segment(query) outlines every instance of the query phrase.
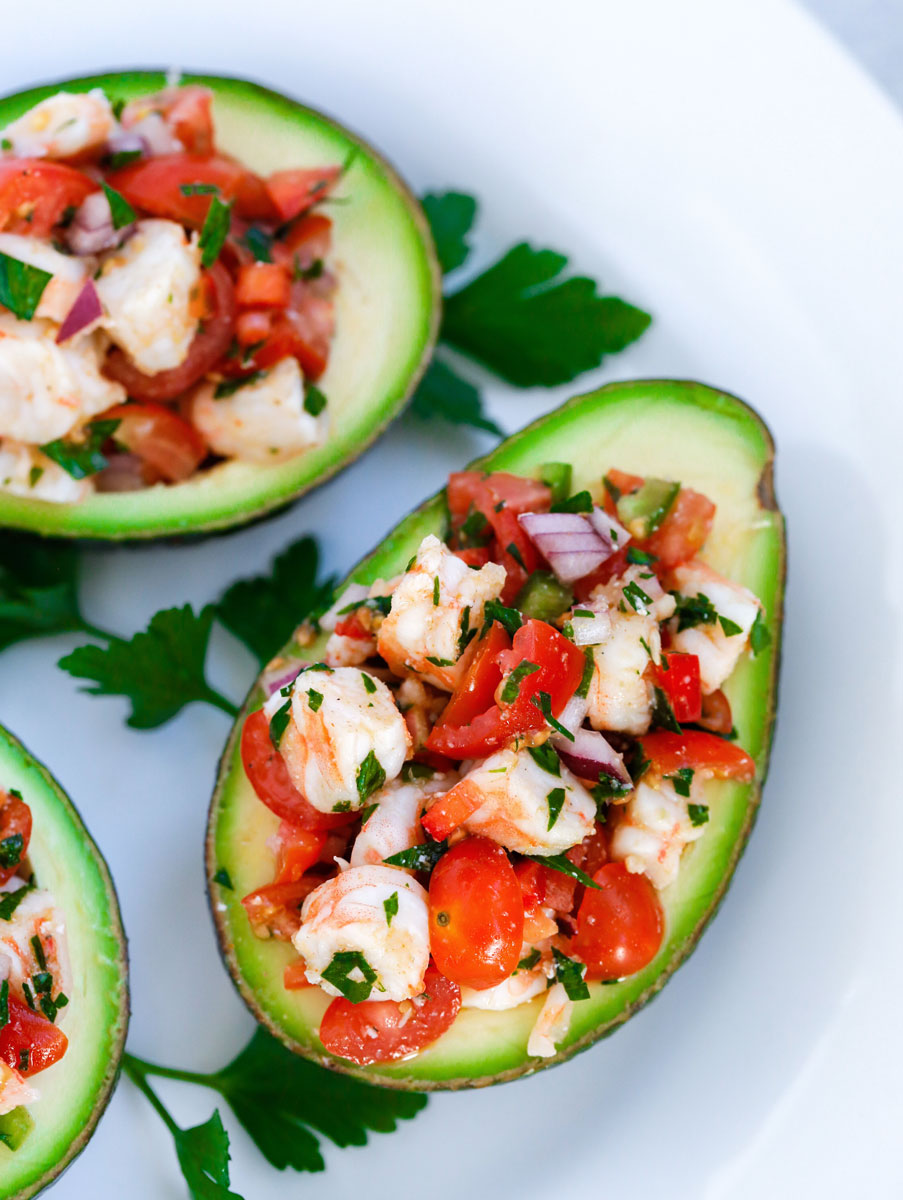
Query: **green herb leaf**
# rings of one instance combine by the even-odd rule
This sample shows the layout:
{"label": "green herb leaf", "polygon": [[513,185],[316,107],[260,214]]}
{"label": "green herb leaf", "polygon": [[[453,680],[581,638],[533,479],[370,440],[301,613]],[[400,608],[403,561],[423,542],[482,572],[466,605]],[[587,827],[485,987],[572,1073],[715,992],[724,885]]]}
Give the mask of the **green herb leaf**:
{"label": "green herb leaf", "polygon": [[583,672],[580,683],[577,688],[575,694],[581,698],[586,698],[589,693],[595,671],[595,655],[591,646],[587,646],[583,648],[585,659]]}
{"label": "green herb leaf", "polygon": [[694,774],[694,769],[689,767],[679,768],[674,774],[664,777],[672,783],[675,793],[686,798],[690,796],[690,789]]}
{"label": "green herb leaf", "polygon": [[[377,980],[377,974],[360,951],[340,951],[335,953],[330,963],[322,972],[322,978],[331,984],[347,999],[352,1003],[359,1003],[368,999]],[[358,980],[350,978],[353,971],[358,971],[363,978]]]}
{"label": "green herb leaf", "polygon": [[245,376],[219,382],[215,387],[213,395],[214,400],[229,398],[245,387],[255,384],[265,377],[266,373],[264,370],[257,370]]}
{"label": "green herb leaf", "polygon": [[218,257],[230,228],[231,202],[223,202],[217,195],[213,194],[200,235],[199,246],[201,253],[201,263],[204,268],[210,268]]}
{"label": "green herb leaf", "polygon": [[318,579],[319,556],[317,544],[313,538],[305,537],[293,543],[274,559],[269,574],[237,581],[228,588],[216,606],[218,619],[255,654],[262,666],[288,642],[299,623],[307,616],[329,605],[335,585],[333,578]]}
{"label": "green herb leaf", "polygon": [[462,378],[447,364],[439,358],[434,358],[427,368],[414,394],[410,408],[411,413],[418,418],[425,420],[436,418],[455,424],[471,426],[502,438],[504,432],[499,425],[486,415],[480,393],[476,387]]}
{"label": "green herb leaf", "polygon": [[[313,689],[308,689],[308,703],[311,711],[316,712],[319,710],[323,700],[323,694]],[[365,676],[364,678],[370,678]]]}
{"label": "green herb leaf", "polygon": [[117,151],[110,155],[109,163],[111,170],[117,170],[140,158],[144,152],[139,148],[129,150],[123,150]]}
{"label": "green herb leaf", "polygon": [[386,865],[396,866],[419,871],[430,872],[448,848],[447,840],[437,842],[429,841],[399,852],[383,860]]}
{"label": "green herb leaf", "polygon": [[678,632],[703,624],[713,624],[716,620],[718,615],[710,599],[702,593],[694,596],[684,596],[676,592],[672,592],[676,603],[675,615],[678,619]]}
{"label": "green herb leaf", "polygon": [[133,223],[138,218],[135,210],[121,194],[106,183],[102,181],[102,187],[110,208],[112,223],[114,230],[118,230]]}
{"label": "green herb leaf", "polygon": [[0,842],[0,867],[7,869],[17,866],[21,859],[24,847],[24,837],[20,832],[3,838]]}
{"label": "green herb leaf", "polygon": [[397,914],[399,905],[398,892],[396,891],[383,901],[383,905],[386,916],[387,925],[391,926],[392,918]]}
{"label": "green herb leaf", "polygon": [[229,873],[226,868],[220,867],[213,876],[213,881],[219,885],[229,890],[234,890],[234,886]]}
{"label": "green herb leaf", "polygon": [[528,859],[547,866],[551,869],[575,879],[585,886],[598,890],[603,890],[589,876],[567,858],[565,854],[556,855],[525,855]]}
{"label": "green herb leaf", "polygon": [[709,818],[709,810],[707,805],[690,803],[688,806],[688,815],[693,826],[698,827],[708,822]]}
{"label": "green herb leaf", "polygon": [[551,830],[559,817],[566,798],[566,790],[562,787],[558,787],[549,792],[546,799],[549,811],[547,830]]}
{"label": "green herb leaf", "polygon": [[520,692],[520,684],[524,678],[540,670],[539,664],[524,660],[512,670],[505,681],[500,694],[501,703],[512,704],[518,699]]}
{"label": "green herb leaf", "polygon": [[475,219],[478,204],[473,196],[457,192],[441,193],[428,193],[422,197],[422,205],[430,226],[440,266],[443,273],[447,273],[462,265],[470,254],[470,247],[466,239]]}
{"label": "green herb leaf", "polygon": [[576,739],[573,733],[556,720],[552,712],[550,694],[541,690],[530,698],[533,705],[538,708],[550,726],[563,736],[572,742]]}
{"label": "green herb leaf", "polygon": [[484,630],[495,621],[499,621],[512,637],[523,624],[521,615],[517,609],[505,606],[496,600],[488,600],[484,606]]}
{"label": "green herb leaf", "polygon": [[739,624],[720,614],[717,617],[725,636],[730,637],[735,636],[743,632],[742,628]]}
{"label": "green herb leaf", "polygon": [[457,535],[459,543],[462,547],[484,545],[491,536],[492,531],[488,521],[484,514],[473,507],[459,529]]}
{"label": "green herb leaf", "polygon": [[588,999],[590,995],[589,989],[585,981],[586,965],[568,957],[561,953],[557,948],[553,947],[553,955],[557,980],[561,982],[569,999],[573,1001]]}
{"label": "green herb leaf", "polygon": [[19,319],[29,321],[33,318],[44,291],[52,278],[52,273],[22,262],[0,251],[0,304],[7,308]]}
{"label": "green herb leaf", "polygon": [[84,427],[85,436],[82,440],[57,439],[39,447],[45,455],[54,461],[75,479],[79,480],[90,476],[104,469],[109,463],[102,451],[103,444],[113,435],[120,424],[119,419],[108,419],[91,422]]}
{"label": "green herb leaf", "polygon": [[248,228],[244,236],[243,241],[254,257],[256,261],[268,263],[272,261],[272,237],[263,230],[253,225]]}
{"label": "green herb leaf", "polygon": [[327,398],[319,388],[312,384],[307,384],[305,391],[303,405],[306,412],[315,417],[319,415],[327,406]]}
{"label": "green herb leaf", "polygon": [[205,1123],[186,1129],[175,1127],[172,1131],[179,1164],[193,1200],[242,1200],[229,1190],[229,1140],[217,1109]]}
{"label": "green herb leaf", "polygon": [[440,582],[438,576],[436,576],[433,581],[432,600],[433,606],[439,606],[440,602]]}
{"label": "green herb leaf", "polygon": [[269,723],[269,734],[272,745],[278,749],[291,718],[292,700],[288,698],[273,715]]}
{"label": "green herb leaf", "polygon": [[181,184],[179,189],[182,194],[186,196],[205,195],[220,195],[220,189],[217,184],[211,183],[195,182],[197,183],[187,183]]}
{"label": "green herb leaf", "polygon": [[522,242],[477,278],[445,300],[442,338],[518,387],[562,384],[599,365],[606,354],[619,352],[639,337],[651,322],[648,314],[613,296],[598,296],[594,280],[583,277],[562,278],[568,257],[551,250],[536,250]]}
{"label": "green herb leaf", "polygon": [[506,550],[522,569],[526,570],[526,568],[520,551],[517,545],[513,541],[506,546]]}
{"label": "green herb leaf", "polygon": [[537,746],[527,746],[527,752],[539,767],[553,776],[560,777],[561,771],[561,765],[559,757],[551,743],[547,741]]}
{"label": "green herb leaf", "polygon": [[636,612],[644,615],[648,613],[653,602],[651,598],[636,582],[631,580],[622,590],[624,597]]}
{"label": "green herb leaf", "polygon": [[771,642],[771,634],[766,623],[762,609],[759,609],[750,632],[750,646],[753,654],[755,657],[769,646]]}
{"label": "green herb leaf", "polygon": [[386,773],[376,757],[375,752],[370,750],[358,769],[356,781],[361,804],[365,803],[373,793],[380,789],[386,783]]}
{"label": "green herb leaf", "polygon": [[541,955],[539,950],[535,947],[525,957],[518,962],[515,973],[522,970],[531,970],[536,966],[540,959]]}
{"label": "green herb leaf", "polygon": [[450,667],[454,665],[453,660],[432,656],[426,656],[426,661],[437,667],[442,668]]}
{"label": "green herb leaf", "polygon": [[361,673],[362,681],[365,691],[369,694],[374,694],[377,690],[376,681],[367,673],[362,671]]}
{"label": "green herb leaf", "polygon": [[681,727],[676,717],[673,707],[667,694],[662,688],[655,686],[654,691],[654,700],[652,711],[651,722],[653,726],[665,729],[677,733],[681,733]]}
{"label": "green herb leaf", "polygon": [[583,490],[563,500],[552,505],[551,511],[563,513],[587,513],[592,512],[594,505],[591,495],[588,490]]}
{"label": "green herb leaf", "polygon": [[9,1012],[9,982],[7,977],[0,985],[0,1028],[4,1027],[8,1024],[10,1019]]}
{"label": "green herb leaf", "polygon": [[428,779],[433,777],[435,773],[434,768],[424,763],[420,763],[412,761],[404,764],[401,773],[402,779],[407,782],[410,782],[421,779]]}
{"label": "green herb leaf", "polygon": [[649,552],[644,551],[633,545],[628,547],[626,555],[627,562],[634,565],[650,565],[657,560],[657,556]]}
{"label": "green herb leaf", "polygon": [[186,705],[196,701],[210,703],[233,717],[239,715],[236,706],[209,686],[204,675],[204,663],[215,609],[208,605],[196,615],[189,604],[160,611],[152,617],[146,630],[140,631],[128,640],[115,638],[105,647],[89,645],[80,647],[60,660],[59,666],[75,677],[92,681],[94,686],[84,689],[91,695],[125,695],[131,702],[132,710],[127,723],[134,728],[153,728],[171,719]]}

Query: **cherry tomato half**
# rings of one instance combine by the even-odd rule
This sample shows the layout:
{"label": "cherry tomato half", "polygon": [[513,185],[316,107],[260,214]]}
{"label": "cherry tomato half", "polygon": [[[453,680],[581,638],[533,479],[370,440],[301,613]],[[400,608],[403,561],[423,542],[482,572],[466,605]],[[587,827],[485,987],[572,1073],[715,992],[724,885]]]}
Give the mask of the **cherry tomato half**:
{"label": "cherry tomato half", "polygon": [[661,776],[671,775],[685,767],[706,772],[717,778],[750,782],[755,776],[755,762],[747,752],[735,744],[708,732],[686,730],[679,734],[667,731],[659,731],[641,736],[644,755],[651,760],[651,770]]}
{"label": "cherry tomato half", "polygon": [[104,412],[98,419],[115,419],[120,422],[114,434],[115,441],[149,464],[164,480],[176,482],[189,478],[207,455],[207,446],[201,434],[189,423],[171,409],[159,404],[146,402],[118,405]]}
{"label": "cherry tomato half", "polygon": [[702,697],[699,660],[696,655],[677,652],[669,652],[662,655],[661,665],[655,667],[656,682],[668,697],[676,719],[679,723],[688,723],[698,721],[702,713]]}
{"label": "cherry tomato half", "polygon": [[568,950],[587,965],[587,979],[613,979],[633,974],[644,968],[657,954],[662,942],[664,930],[664,918],[655,888],[644,874],[631,874],[622,862],[611,862],[601,867],[592,875],[600,890],[586,888],[577,916],[577,930]]}
{"label": "cherry tomato half", "polygon": [[9,1011],[9,1022],[0,1031],[0,1058],[10,1067],[27,1076],[35,1074],[54,1064],[65,1054],[68,1043],[67,1036],[42,1014],[32,1010],[12,992],[8,997]]}
{"label": "cherry tomato half", "polygon": [[[0,841],[15,838],[21,838],[21,845],[17,847],[15,862],[11,861],[9,866],[0,867],[0,885],[5,883],[16,874],[20,863],[27,853],[32,829],[32,820],[30,808],[22,799],[12,795],[0,793]],[[7,842],[11,859],[14,846],[13,842]]]}
{"label": "cherry tomato half", "polygon": [[98,190],[99,184],[75,168],[61,163],[36,159],[8,158],[0,161],[0,231],[46,238],[62,219],[67,209],[78,207],[88,195]]}

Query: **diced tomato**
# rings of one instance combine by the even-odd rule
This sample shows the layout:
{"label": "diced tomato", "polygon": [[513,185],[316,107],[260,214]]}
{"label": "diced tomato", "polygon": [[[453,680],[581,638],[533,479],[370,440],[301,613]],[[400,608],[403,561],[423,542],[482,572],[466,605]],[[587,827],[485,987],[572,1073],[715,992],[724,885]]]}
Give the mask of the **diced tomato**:
{"label": "diced tomato", "polygon": [[576,880],[533,860],[524,859],[517,863],[514,870],[523,894],[525,909],[532,909],[538,906],[549,907],[560,913],[569,913],[573,906],[577,884]]}
{"label": "diced tomato", "polygon": [[5,884],[17,871],[20,863],[27,853],[32,831],[32,820],[30,808],[21,798],[0,791],[0,841],[15,838],[21,838],[21,844],[16,851],[13,862],[13,843],[7,841],[9,865],[0,867],[0,885]]}
{"label": "diced tomato", "polygon": [[272,327],[272,316],[271,312],[251,311],[238,313],[235,328],[235,336],[240,345],[244,347],[255,346],[264,342],[269,335]]}
{"label": "diced tomato", "polygon": [[718,734],[730,734],[733,728],[733,722],[731,706],[727,697],[723,690],[719,689],[706,695],[702,698],[702,711],[697,723],[710,732]]}
{"label": "diced tomato", "polygon": [[316,986],[308,981],[306,975],[306,963],[300,958],[286,965],[283,974],[283,985],[286,990],[299,990]]}
{"label": "diced tomato", "polygon": [[170,127],[187,152],[193,155],[211,155],[214,147],[214,132],[211,108],[212,92],[203,86],[189,85],[176,89],[174,101],[165,109],[165,118]]}
{"label": "diced tomato", "polygon": [[62,219],[67,209],[78,207],[88,195],[98,190],[99,184],[84,173],[66,164],[46,160],[22,158],[0,159],[0,231],[46,238]]}
{"label": "diced tomato", "polygon": [[0,1031],[0,1058],[10,1067],[27,1076],[33,1075],[51,1066],[65,1055],[68,1043],[66,1035],[41,1013],[33,1011],[11,992],[8,997],[9,1021]]}
{"label": "diced tomato", "polygon": [[[233,201],[236,214],[248,220],[270,220],[276,218],[276,213],[262,179],[236,161],[221,155],[169,154],[142,159],[112,172],[108,177],[108,183],[135,207],[155,216],[171,219],[197,229],[202,227],[212,200],[212,194],[191,194],[191,184],[214,185],[221,200]],[[190,189],[187,196],[182,188]]]}
{"label": "diced tomato", "polygon": [[440,841],[446,838],[482,805],[485,798],[478,789],[470,785],[467,780],[462,780],[443,796],[437,802],[421,819],[421,825],[433,840]]}
{"label": "diced tomato", "polygon": [[254,262],[240,267],[235,292],[237,305],[244,308],[273,308],[280,309],[288,306],[291,294],[291,284],[289,276],[284,267],[274,262]]}
{"label": "diced tomato", "polygon": [[417,1053],[433,1043],[452,1025],[460,1007],[461,998],[459,986],[442,975],[431,963],[425,975],[424,994],[417,1002],[374,1001],[370,1000],[355,1004],[344,998],[334,999],[323,1016],[319,1032],[320,1039],[327,1052],[362,1066],[401,1059]]}
{"label": "diced tomato", "polygon": [[270,739],[269,723],[262,709],[246,716],[242,731],[241,744],[241,756],[245,772],[258,798],[272,811],[283,819],[309,830],[330,830],[347,824],[356,819],[356,813],[321,813],[311,805],[293,785],[283,758]]}
{"label": "diced tomato", "polygon": [[[643,477],[621,471],[616,468],[612,468],[606,474],[605,478],[620,495],[626,495],[638,490],[644,483]],[[613,516],[617,516],[616,501],[607,487],[603,499],[603,507]]]}
{"label": "diced tomato", "polygon": [[702,697],[699,660],[696,655],[676,652],[670,652],[662,655],[662,664],[654,668],[657,685],[666,693],[678,723],[697,722],[702,712]]}
{"label": "diced tomato", "polygon": [[505,849],[486,838],[468,838],[453,847],[439,860],[430,877],[429,892],[430,949],[437,966],[443,975],[461,985],[483,990],[503,981],[516,967],[523,941],[524,909],[521,890]]}
{"label": "diced tomato", "polygon": [[301,924],[300,907],[304,899],[323,880],[307,877],[294,882],[276,883],[263,886],[243,897],[241,902],[254,931],[260,936],[274,936],[281,940],[290,940]]}
{"label": "diced tomato", "polygon": [[293,259],[296,254],[301,267],[308,267],[316,260],[324,260],[328,254],[331,247],[332,222],[329,218],[320,214],[312,213],[294,222],[280,242],[274,243],[274,248],[284,246]]}
{"label": "diced tomato", "polygon": [[334,315],[332,302],[295,283],[292,288],[289,308],[275,315],[264,343],[249,359],[249,370],[266,369],[287,357],[296,357],[307,379],[317,380],[327,365],[334,326]]}
{"label": "diced tomato", "polygon": [[452,552],[469,566],[478,568],[485,565],[492,560],[492,556],[490,547],[486,546],[480,547],[472,547],[461,549],[457,549]]}
{"label": "diced tomato", "polygon": [[577,930],[568,950],[586,964],[588,979],[614,979],[633,974],[647,966],[659,951],[664,935],[664,918],[656,890],[644,874],[631,874],[622,862],[612,862],[603,866],[592,875],[598,889],[586,888],[577,916]]}
{"label": "diced tomato", "polygon": [[235,297],[231,278],[222,263],[216,263],[204,274],[211,291],[210,312],[193,339],[186,359],[177,367],[150,375],[141,372],[119,348],[112,350],[104,364],[104,373],[124,386],[133,400],[165,402],[175,399],[205,375],[223,356],[231,345],[235,320]]}
{"label": "diced tomato", "polygon": [[715,506],[707,497],[688,488],[681,488],[671,508],[660,526],[642,545],[645,550],[657,557],[656,569],[667,570],[692,559],[705,543],[711,530],[716,510]]}
{"label": "diced tomato", "polygon": [[334,166],[316,169],[302,168],[285,170],[271,174],[265,182],[266,190],[281,223],[292,221],[314,205],[324,199],[341,174],[341,167]]}
{"label": "diced tomato", "polygon": [[587,874],[591,876],[603,865],[608,861],[609,847],[609,839],[606,826],[596,823],[593,833],[589,835],[579,844],[566,852],[566,857]]}
{"label": "diced tomato", "polygon": [[642,736],[641,741],[644,755],[651,760],[651,770],[661,777],[673,774],[682,768],[691,768],[721,779],[733,779],[743,782],[751,782],[755,776],[755,762],[747,752],[735,744],[708,732],[686,730],[679,734],[667,731],[658,731]]}
{"label": "diced tomato", "polygon": [[289,821],[283,820],[280,824],[277,834],[278,847],[276,876],[274,882],[278,884],[299,882],[304,875],[319,859],[327,838],[326,832],[321,830],[313,830]]}
{"label": "diced tomato", "polygon": [[364,626],[356,612],[351,612],[336,622],[335,632],[337,635],[360,640],[368,640],[372,638],[372,632]]}
{"label": "diced tomato", "polygon": [[120,422],[113,436],[115,440],[151,466],[164,479],[170,482],[178,482],[190,477],[207,455],[207,446],[201,434],[189,423],[171,409],[156,403],[135,403],[115,406],[101,414],[98,420],[114,419]]}
{"label": "diced tomato", "polygon": [[462,673],[458,684],[440,717],[440,723],[452,725],[465,725],[493,704],[495,692],[502,678],[502,670],[498,662],[498,656],[512,647],[511,639],[504,627],[495,620],[485,632],[472,642],[465,652]]}

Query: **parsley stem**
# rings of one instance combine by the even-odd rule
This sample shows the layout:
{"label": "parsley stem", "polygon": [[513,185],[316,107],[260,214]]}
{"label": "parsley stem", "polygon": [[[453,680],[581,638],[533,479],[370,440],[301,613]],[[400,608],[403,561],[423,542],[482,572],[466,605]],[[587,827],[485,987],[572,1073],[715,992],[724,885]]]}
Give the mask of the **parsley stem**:
{"label": "parsley stem", "polygon": [[79,625],[79,629],[85,633],[100,640],[110,642],[119,640],[117,636],[80,618]]}
{"label": "parsley stem", "polygon": [[144,1094],[173,1135],[179,1133],[179,1128],[162,1102],[147,1082],[145,1069],[150,1066],[126,1052],[123,1056],[122,1065],[125,1072],[130,1079]]}
{"label": "parsley stem", "polygon": [[208,687],[206,693],[203,699],[233,718],[237,718],[240,711],[239,707],[227,698],[217,691]]}
{"label": "parsley stem", "polygon": [[207,1074],[159,1065],[140,1058],[127,1052],[124,1059],[130,1060],[125,1065],[127,1070],[130,1066],[131,1070],[143,1076],[152,1075],[205,1086],[211,1086],[210,1082],[211,1076]]}

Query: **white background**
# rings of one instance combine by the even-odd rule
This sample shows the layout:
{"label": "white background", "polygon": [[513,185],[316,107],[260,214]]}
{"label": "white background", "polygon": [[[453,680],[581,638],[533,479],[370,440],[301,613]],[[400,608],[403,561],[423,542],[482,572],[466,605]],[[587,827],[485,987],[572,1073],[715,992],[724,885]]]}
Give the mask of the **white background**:
{"label": "white background", "polygon": [[[385,150],[418,189],[456,185],[481,197],[484,258],[522,236],[572,252],[576,265],[655,313],[653,330],[596,377],[692,376],[739,393],[762,411],[778,437],[778,491],[790,524],[790,581],[779,731],[760,822],[723,909],[695,955],[655,1004],[603,1045],[539,1078],[479,1093],[436,1097],[418,1120],[362,1150],[329,1151],[327,1175],[302,1178],[269,1170],[232,1119],[234,1188],[249,1200],[306,1196],[616,1195],[692,1198],[901,1195],[900,863],[900,408],[903,365],[903,127],[895,110],[808,18],[779,0],[542,4],[472,0],[226,4],[219,0],[160,0],[151,7],[44,1],[39,24],[28,5],[7,6],[3,23],[4,87],[116,65],[180,64],[256,77],[338,115]],[[0,717],[59,775],[104,848],[119,887],[132,950],[133,1050],[149,1058],[201,1070],[219,1066],[244,1044],[252,1025],[218,961],[203,893],[202,844],[208,796],[228,720],[198,706],[153,734],[126,730],[124,702],[84,698],[53,663],[76,638],[17,647],[0,658]],[[316,531],[330,569],[345,569],[446,474],[488,444],[479,434],[402,422],[359,464],[281,517],[245,532],[192,545],[93,551],[86,556],[85,607],[92,621],[129,634],[162,605],[211,600],[230,579],[258,571],[293,537]],[[168,1134],[140,1096],[124,1081],[90,1147],[57,1188],[58,1200],[184,1196]],[[251,676],[251,659],[223,633],[211,647],[212,680],[238,699]],[[494,390],[492,412],[512,430],[565,395]],[[161,1086],[181,1124],[206,1119],[214,1098],[197,1088]]]}

